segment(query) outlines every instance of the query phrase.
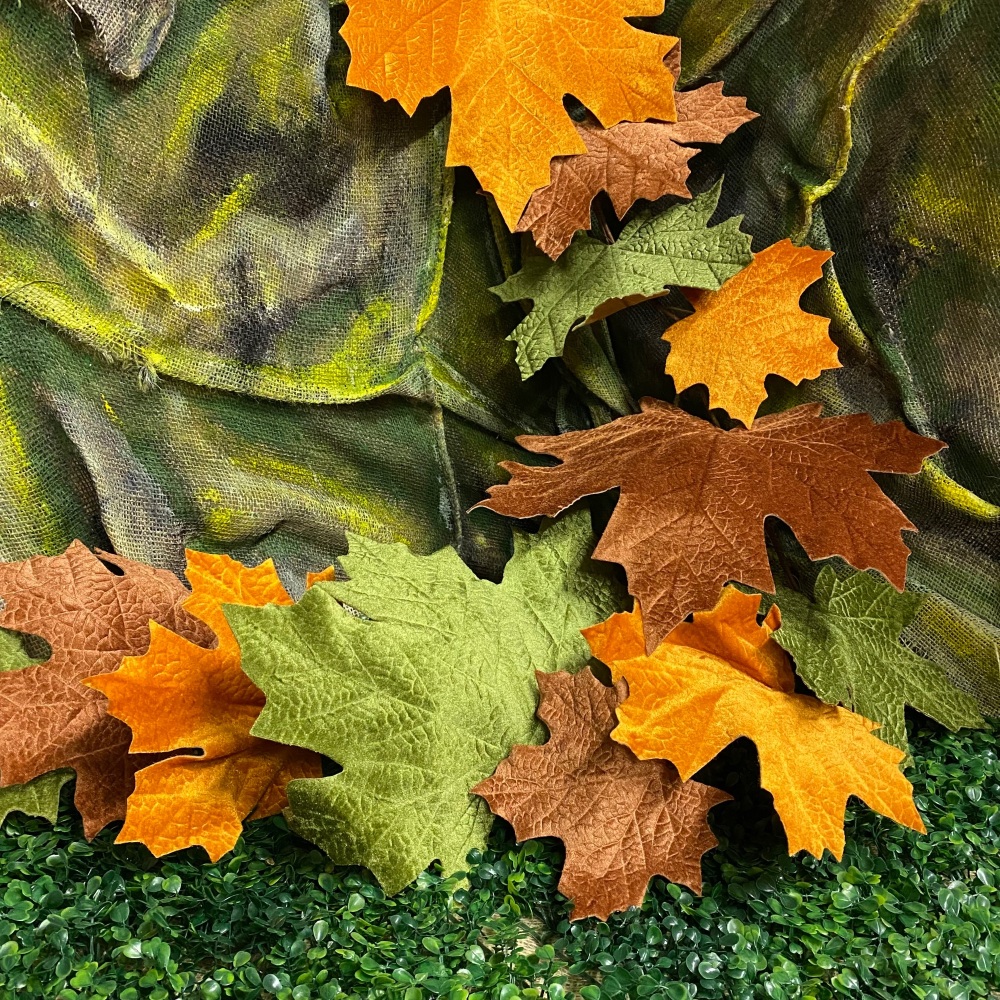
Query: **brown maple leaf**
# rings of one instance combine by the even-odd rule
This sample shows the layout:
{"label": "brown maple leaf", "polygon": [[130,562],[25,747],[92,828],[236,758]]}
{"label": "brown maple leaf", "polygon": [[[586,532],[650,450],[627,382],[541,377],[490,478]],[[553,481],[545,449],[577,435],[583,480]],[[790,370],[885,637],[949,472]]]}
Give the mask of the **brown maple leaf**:
{"label": "brown maple leaf", "polygon": [[52,655],[44,663],[0,674],[0,781],[4,786],[23,783],[57,768],[72,767],[77,773],[75,803],[83,818],[85,835],[90,839],[108,823],[123,817],[135,770],[150,762],[150,758],[127,758],[131,735],[127,725],[107,714],[106,696],[79,683],[83,678],[117,669],[124,656],[144,654],[149,642],[149,623],[151,619],[195,641],[211,642],[211,631],[180,608],[190,593],[174,574],[102,552],[99,559],[77,540],[59,557],[37,556],[23,562],[0,563],[0,627],[41,636],[51,645]]}
{"label": "brown maple leaf", "polygon": [[751,429],[722,430],[667,403],[645,397],[640,414],[629,415],[593,429],[552,436],[521,436],[517,441],[530,452],[549,454],[563,461],[555,467],[531,467],[512,462],[500,463],[512,476],[510,483],[489,488],[490,497],[478,505],[513,517],[554,516],[582,497],[620,488],[620,499],[594,554],[596,558],[620,563],[626,569],[630,591],[642,604],[649,653],[690,613],[713,605],[723,584],[730,580],[773,592],[763,529],[766,517],[775,515],[791,527],[812,560],[840,555],[858,569],[877,568],[899,589],[903,589],[908,551],[900,532],[916,528],[882,492],[867,472],[918,473],[925,458],[945,446],[941,442],[916,435],[898,421],[875,425],[868,414],[822,418],[820,404],[810,404],[757,420]]}
{"label": "brown maple leaf", "polygon": [[694,781],[682,782],[672,764],[657,760],[640,761],[630,749],[610,739],[617,721],[615,711],[628,692],[624,682],[608,688],[586,670],[577,673],[536,674],[541,697],[537,715],[548,726],[551,736],[544,746],[516,746],[494,775],[471,790],[485,798],[493,811],[511,822],[518,840],[547,836],[562,838],[567,852],[558,889],[574,903],[572,920],[594,915],[604,920],[612,912],[642,905],[649,880],[658,873],[701,893],[701,857],[718,843],[707,822],[708,810],[732,796]]}
{"label": "brown maple leaf", "polygon": [[[690,91],[675,91],[677,122],[624,122],[606,129],[592,117],[574,125],[588,152],[552,159],[549,184],[533,193],[515,231],[532,231],[537,246],[554,260],[569,246],[576,231],[590,228],[592,201],[602,189],[608,193],[619,219],[640,199],[655,200],[667,194],[689,199],[692,195],[686,183],[690,174],[689,160],[701,151],[686,144],[718,142],[758,115],[746,107],[746,98],[723,95],[723,83],[712,83]],[[680,72],[680,45],[668,55],[667,64],[676,80]]]}

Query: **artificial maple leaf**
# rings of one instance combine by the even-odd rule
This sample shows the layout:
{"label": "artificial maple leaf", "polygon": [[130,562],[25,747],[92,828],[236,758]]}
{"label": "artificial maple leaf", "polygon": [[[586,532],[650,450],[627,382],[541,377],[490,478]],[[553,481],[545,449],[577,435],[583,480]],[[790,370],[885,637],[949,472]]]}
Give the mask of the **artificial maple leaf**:
{"label": "artificial maple leaf", "polygon": [[626,568],[630,589],[645,610],[647,647],[650,653],[680,620],[713,602],[725,581],[734,580],[762,590],[774,590],[762,528],[767,516],[777,516],[792,528],[812,560],[838,554],[857,568],[877,568],[902,590],[909,551],[899,533],[915,528],[869,477],[869,471],[917,473],[924,459],[944,445],[915,434],[898,422],[875,424],[867,414],[823,418],[816,403],[759,419],[752,429],[724,431],[667,403],[644,397],[641,411],[592,429],[553,436],[521,436],[517,440],[527,451],[550,454],[563,461],[555,467],[530,467],[514,462],[500,463],[512,476],[510,483],[492,487],[482,506],[514,517],[554,516],[580,498],[620,487],[620,497],[594,557],[620,563]]}
{"label": "artificial maple leaf", "polygon": [[484,188],[492,193],[511,230],[533,191],[547,183],[551,157],[587,151],[562,105],[566,93],[576,96],[607,127],[621,121],[674,120],[673,78],[663,59],[678,39],[642,31],[629,25],[623,18],[661,13],[662,0],[442,0],[348,0],[350,13],[341,33],[352,53],[346,83],[398,100],[411,115],[421,100],[448,86],[452,95],[452,120],[446,165],[470,165]]}
{"label": "artificial maple leaf", "polygon": [[749,427],[765,395],[764,382],[770,372],[796,383],[818,376],[822,370],[839,367],[836,346],[829,337],[829,319],[804,312],[798,302],[806,287],[822,277],[823,264],[833,256],[832,252],[799,247],[786,239],[756,254],[749,266],[725,283],[719,291],[685,290],[685,294],[695,309],[695,313],[671,325],[663,336],[671,345],[666,367],[678,391],[700,382],[708,386],[710,405],[722,408]]}
{"label": "artificial maple leaf", "polygon": [[604,920],[611,912],[642,904],[649,880],[658,873],[701,893],[701,857],[718,843],[707,822],[708,810],[732,796],[694,781],[681,782],[675,768],[664,761],[640,761],[629,749],[609,738],[616,723],[615,708],[627,693],[624,683],[606,687],[588,669],[577,673],[537,674],[540,702],[537,714],[552,734],[544,746],[516,746],[492,776],[472,789],[486,799],[492,811],[511,822],[518,840],[547,836],[562,838],[567,851],[558,890],[574,902],[572,920],[594,915]]}
{"label": "artificial maple leaf", "polygon": [[[14,784],[0,787],[0,824],[13,812],[21,812],[27,815],[45,819],[52,823],[57,820],[62,786],[73,777],[73,772],[67,768],[41,775],[23,784]],[[39,663],[27,653],[20,637],[14,633],[0,630],[0,671],[17,670]]]}
{"label": "artificial maple leaf", "polygon": [[294,778],[321,776],[320,758],[310,751],[266,741],[249,734],[264,704],[264,695],[240,669],[240,649],[222,611],[223,603],[259,607],[267,604],[288,605],[292,603],[270,560],[252,569],[226,556],[187,551],[187,577],[193,589],[183,608],[217,635],[217,643],[209,649],[152,622],[148,650],[143,656],[126,658],[118,670],[83,681],[108,697],[108,712],[132,728],[132,753],[162,753],[196,747],[203,753],[170,756],[138,771],[117,843],[142,842],[157,856],[197,844],[204,846],[213,862],[232,849],[241,833],[243,821],[277,814],[287,805],[286,784]]}
{"label": "artificial maple leaf", "polygon": [[[587,151],[581,154],[554,158],[551,163],[549,184],[533,193],[515,231],[531,231],[537,247],[554,260],[569,246],[576,231],[591,228],[591,203],[600,191],[607,191],[619,219],[640,199],[655,200],[667,194],[690,199],[688,161],[700,151],[685,144],[718,142],[758,115],[747,108],[745,98],[724,96],[722,83],[712,83],[690,91],[675,91],[677,122],[623,122],[605,130],[592,118],[575,125]],[[668,64],[675,77],[679,74],[679,45],[671,55],[677,54],[677,68]]]}
{"label": "artificial maple leaf", "polygon": [[899,768],[903,752],[871,735],[876,724],[845,709],[828,705],[810,696],[795,694],[791,665],[771,636],[777,612],[759,626],[756,617],[761,598],[726,586],[715,608],[677,626],[650,656],[646,654],[639,608],[584,631],[595,655],[610,666],[614,679],[625,678],[629,693],[618,709],[619,724],[611,737],[631,748],[638,757],[670,760],[686,780],[735,740],[745,736],[754,742],[759,757],[761,786],[770,792],[787,835],[790,854],[805,850],[819,858],[827,848],[839,859],[844,847],[844,814],[849,796],[856,795],[874,810],[920,832],[926,831],[914,804],[912,787]]}
{"label": "artificial maple leaf", "polygon": [[821,700],[831,704],[841,704],[880,724],[877,736],[903,750],[908,750],[904,711],[907,704],[951,729],[983,725],[975,700],[951,684],[942,668],[903,647],[899,636],[915,615],[923,599],[919,595],[898,591],[867,573],[855,573],[842,581],[830,566],[822,568],[814,586],[814,601],[784,587],[778,590],[782,624],[774,638],[794,656],[797,672]]}
{"label": "artificial maple leaf", "polygon": [[75,805],[83,817],[85,835],[90,839],[109,822],[123,818],[136,761],[126,759],[130,737],[127,725],[107,714],[105,696],[81,684],[83,678],[116,669],[124,656],[143,653],[149,644],[149,621],[156,621],[195,641],[211,639],[206,627],[181,609],[189,591],[172,573],[109,554],[94,555],[81,542],[74,542],[59,557],[37,556],[25,561],[0,564],[0,595],[4,602],[0,627],[41,636],[51,645],[52,657],[41,663],[0,674],[0,777],[4,785],[23,783],[58,768],[70,767],[76,771]]}
{"label": "artificial maple leaf", "polygon": [[225,608],[242,650],[244,672],[266,693],[266,704],[252,732],[261,737],[318,750],[344,767],[338,775],[289,783],[289,822],[298,833],[321,846],[339,864],[366,864],[390,894],[403,888],[436,857],[447,874],[464,867],[469,849],[483,847],[492,819],[483,801],[469,792],[491,773],[516,743],[540,743],[544,732],[534,716],[537,694],[535,671],[577,669],[587,663],[587,646],[579,631],[617,603],[617,588],[589,560],[592,536],[586,512],[531,535],[515,534],[515,550],[499,585],[476,577],[451,547],[427,556],[415,556],[404,546],[350,536],[350,553],[341,560],[349,580],[314,585],[293,607]]}
{"label": "artificial maple leaf", "polygon": [[70,769],[61,769],[44,774],[25,783],[0,787],[0,823],[4,822],[11,813],[20,812],[28,816],[44,819],[54,824],[58,817],[61,789],[74,776]]}
{"label": "artificial maple leaf", "polygon": [[560,355],[570,331],[644,299],[664,294],[670,285],[716,289],[750,262],[750,237],[739,230],[740,218],[733,218],[713,227],[707,226],[721,193],[721,184],[690,202],[674,206],[657,215],[637,217],[625,226],[616,242],[610,245],[585,235],[578,235],[566,253],[555,263],[540,253],[526,253],[521,270],[491,290],[506,302],[530,299],[534,307],[508,338],[517,342],[516,359],[524,378],[537,371],[548,358]]}

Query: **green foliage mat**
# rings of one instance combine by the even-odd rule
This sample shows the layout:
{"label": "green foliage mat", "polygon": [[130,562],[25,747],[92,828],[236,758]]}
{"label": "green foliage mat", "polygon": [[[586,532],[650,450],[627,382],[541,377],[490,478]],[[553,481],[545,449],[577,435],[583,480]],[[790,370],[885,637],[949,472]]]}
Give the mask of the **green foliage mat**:
{"label": "green foliage mat", "polygon": [[[569,997],[746,998],[916,997],[925,1000],[995,996],[1000,980],[1000,769],[993,734],[923,728],[913,738],[917,800],[931,832],[923,838],[857,808],[848,818],[848,847],[841,863],[783,856],[781,834],[761,793],[736,787],[737,802],[717,808],[714,822],[723,845],[705,858],[706,892],[702,899],[657,878],[641,912],[569,924],[566,903],[555,891],[562,849],[548,840],[515,847],[508,828],[497,829],[487,854],[473,853],[467,888],[425,872],[413,888],[388,900],[364,869],[336,868],[275,820],[253,823],[233,854],[212,865],[195,849],[156,862],[143,848],[113,845],[109,830],[88,846],[67,803],[55,831],[39,820],[10,819],[0,834],[0,870],[5,888],[0,917],[0,996],[171,1000],[175,997],[319,1000],[348,997],[465,998]],[[732,760],[722,759],[715,780],[725,783]]]}

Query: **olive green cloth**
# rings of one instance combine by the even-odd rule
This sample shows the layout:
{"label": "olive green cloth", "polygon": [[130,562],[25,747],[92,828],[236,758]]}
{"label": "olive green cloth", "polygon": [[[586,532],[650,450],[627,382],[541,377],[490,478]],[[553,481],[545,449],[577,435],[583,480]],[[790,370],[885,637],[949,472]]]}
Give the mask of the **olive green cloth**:
{"label": "olive green cloth", "polygon": [[495,515],[465,513],[495,480],[497,462],[514,454],[514,435],[586,423],[598,402],[557,369],[529,386],[522,384],[506,337],[521,315],[487,291],[507,276],[493,241],[490,213],[469,176],[444,169],[448,102],[427,101],[415,117],[343,82],[349,55],[336,30],[345,13],[319,0],[191,0],[180,5],[159,53],[136,81],[115,76],[70,11],[25,0],[0,12],[0,297],[0,557],[12,559],[60,551],[73,537],[181,571],[184,546],[229,552],[249,561],[273,555],[293,592],[301,590],[304,570],[322,567],[344,548],[344,528],[431,551],[450,542],[478,569],[497,575],[509,551],[509,528]]}

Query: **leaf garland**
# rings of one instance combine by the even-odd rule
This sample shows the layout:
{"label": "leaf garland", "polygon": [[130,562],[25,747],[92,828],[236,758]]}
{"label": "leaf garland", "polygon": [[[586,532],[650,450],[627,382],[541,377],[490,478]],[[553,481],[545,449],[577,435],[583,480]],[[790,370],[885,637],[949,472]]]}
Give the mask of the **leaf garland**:
{"label": "leaf garland", "polygon": [[[620,497],[593,557],[622,564],[638,603],[626,614],[612,573],[591,561],[592,533],[585,510],[515,538],[501,583],[478,579],[451,548],[421,557],[404,546],[351,535],[342,568],[308,576],[306,596],[293,603],[270,561],[251,569],[224,555],[189,552],[190,593],[173,574],[73,543],[62,553],[1,565],[0,654],[0,823],[14,810],[55,820],[61,787],[73,776],[86,836],[124,816],[118,842],[139,841],[157,855],[200,843],[214,861],[234,847],[244,821],[285,811],[291,825],[342,863],[368,865],[389,893],[401,889],[435,858],[450,875],[484,842],[495,812],[510,819],[518,837],[559,836],[567,847],[560,888],[574,902],[574,920],[640,905],[654,873],[701,890],[701,857],[716,844],[706,814],[729,795],[690,779],[736,738],[750,737],[792,851],[842,854],[848,796],[915,830],[924,830],[904,774],[906,704],[953,728],[983,724],[974,702],[899,640],[921,600],[904,592],[909,520],[878,488],[869,472],[915,473],[943,444],[861,414],[823,418],[817,405],[755,419],[771,373],[797,383],[840,365],[826,318],[804,312],[799,302],[832,253],[783,240],[753,256],[738,217],[710,227],[722,183],[684,203],[627,215],[640,199],[687,198],[691,143],[718,142],[756,115],[718,83],[678,92],[678,40],[639,30],[625,18],[660,13],[646,0],[598,5],[589,0],[348,0],[349,83],[399,100],[407,111],[446,86],[453,100],[448,164],[471,164],[510,227],[527,233],[522,269],[493,290],[501,300],[531,304],[511,337],[524,379],[562,352],[573,330],[677,287],[695,311],[669,328],[666,370],[678,390],[704,383],[710,403],[746,426],[728,431],[653,398],[640,411],[588,430],[518,439],[527,450],[561,460],[550,468],[503,463],[513,477],[478,505],[519,518],[558,514],[584,497],[619,488]],[[0,123],[8,169],[0,173],[0,204],[93,209],[99,171],[91,135],[71,128],[88,104],[77,83],[43,79],[41,53],[82,70],[66,11],[51,11],[56,33],[0,28],[26,72],[5,83]],[[175,13],[173,0],[125,10],[105,0],[73,0],[94,29],[93,45],[115,75],[134,80],[154,58]],[[761,622],[760,597],[723,584],[773,588],[763,524],[772,515],[787,522],[813,560],[835,555],[886,576],[820,570],[812,599],[784,587]],[[625,223],[617,242],[581,234],[602,191]],[[47,639],[52,655],[33,661],[17,632]],[[615,680],[607,687],[586,667],[588,643]],[[582,102],[587,119],[573,122],[562,104],[567,93]],[[819,696],[797,693],[791,652],[800,678]],[[322,778],[321,753],[342,770]]]}

